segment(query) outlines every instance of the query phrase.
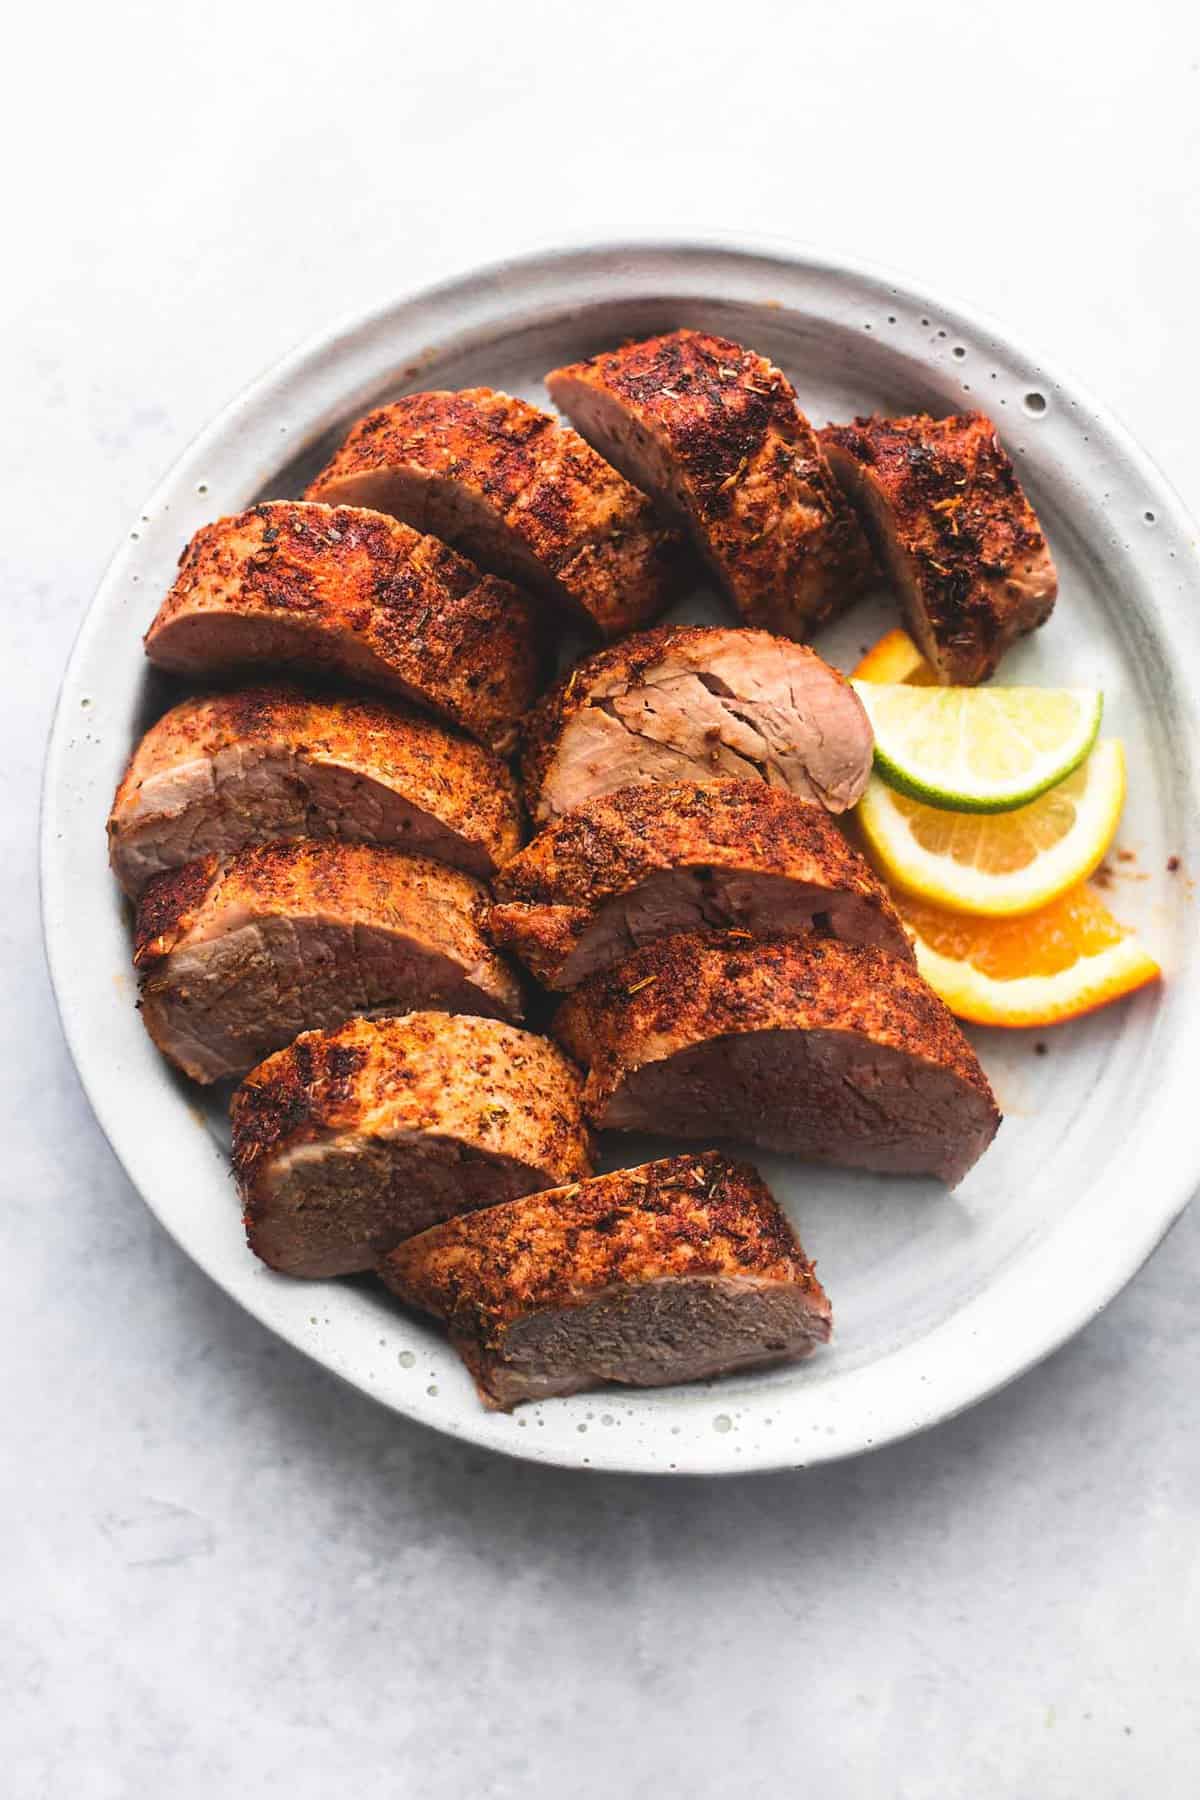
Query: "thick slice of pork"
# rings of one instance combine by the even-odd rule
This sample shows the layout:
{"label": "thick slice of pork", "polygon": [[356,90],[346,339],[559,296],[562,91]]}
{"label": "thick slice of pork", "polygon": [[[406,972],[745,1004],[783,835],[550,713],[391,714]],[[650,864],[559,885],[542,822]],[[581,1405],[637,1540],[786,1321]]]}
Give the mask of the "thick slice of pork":
{"label": "thick slice of pork", "polygon": [[542,699],[525,727],[522,768],[527,806],[535,820],[546,821],[620,787],[675,781],[759,780],[839,812],[855,804],[867,783],[873,755],[873,733],[860,701],[845,678],[808,648],[761,631],[693,626],[669,626],[632,637],[581,662]]}
{"label": "thick slice of pork", "polygon": [[831,1307],[792,1229],[754,1168],[710,1152],[664,1159],[455,1218],[403,1243],[380,1261],[382,1278],[403,1300],[444,1319],[487,1407],[506,1411],[522,1401],[574,1393],[611,1382],[646,1388],[801,1359],[830,1338]]}
{"label": "thick slice of pork", "polygon": [[967,413],[938,420],[922,415],[896,419],[860,418],[852,425],[828,427],[818,435],[834,473],[861,518],[881,562],[895,582],[911,632],[943,684],[974,685],[992,675],[1010,644],[1048,620],[1057,594],[1057,576],[1047,542],[991,420],[981,413]]}
{"label": "thick slice of pork", "polygon": [[462,1211],[512,1200],[528,1192],[580,1179],[591,1172],[590,1141],[581,1117],[579,1073],[546,1040],[486,1018],[415,1012],[403,1018],[355,1019],[335,1032],[308,1032],[249,1074],[232,1101],[233,1156],[250,1248],[273,1268],[298,1276],[326,1277],[364,1271],[402,1240]]}
{"label": "thick slice of pork", "polygon": [[706,926],[731,927],[756,938],[794,935],[817,929],[855,943],[875,944],[911,960],[909,939],[883,885],[824,810],[761,782],[729,781],[710,785],[679,783],[625,788],[586,803],[549,824],[533,842],[506,864],[494,886],[497,902],[489,914],[489,934],[500,947],[515,952],[544,986],[562,990],[571,988],[657,938]]}
{"label": "thick slice of pork", "polygon": [[143,975],[140,1003],[143,1021],[158,1047],[193,1079],[206,1083],[243,1072],[306,1029],[334,1027],[356,1013],[432,1008],[514,1018],[521,1016],[520,987],[512,970],[480,936],[487,890],[470,876],[428,860],[370,846],[329,841],[298,840],[255,847],[222,862],[215,855],[156,878],[145,889],[137,912],[134,962]]}
{"label": "thick slice of pork", "polygon": [[359,420],[331,462],[306,490],[310,499],[374,507],[458,547],[482,566],[526,586],[609,638],[651,622],[680,591],[685,572],[681,540],[658,520],[650,502],[574,433],[535,407],[502,393],[481,388],[412,394]]}
{"label": "thick slice of pork", "polygon": [[598,355],[547,375],[550,396],[590,443],[685,526],[707,565],[748,623],[803,640],[859,594],[875,575],[874,563],[859,524],[833,479],[820,446],[788,379],[768,360],[729,340],[693,330],[681,330]]}
{"label": "thick slice of pork", "polygon": [[150,728],[135,751],[113,801],[108,828],[111,867],[126,892],[135,898],[151,877],[212,853],[224,857],[257,843],[301,837],[329,837],[408,849],[485,878],[520,845],[521,819],[515,781],[500,759],[476,742],[379,700],[308,697],[298,689],[274,686],[184,700]]}
{"label": "thick slice of pork", "polygon": [[542,661],[538,607],[515,587],[481,571],[445,545],[379,513],[358,508],[271,501],[201,528],[183,552],[178,577],[145,636],[146,655],[163,669],[191,677],[222,678],[269,664],[362,682],[448,720],[503,753],[513,746],[516,722],[539,689]]}
{"label": "thick slice of pork", "polygon": [[956,1185],[988,1146],[1001,1118],[978,1060],[950,1014],[910,963],[880,950],[813,936],[755,945],[715,932],[681,935],[657,942],[574,990],[557,1013],[554,1035],[589,1071],[584,1103],[597,1128],[662,1132],[685,1138],[729,1137],[817,1161],[896,1174],[930,1174]]}

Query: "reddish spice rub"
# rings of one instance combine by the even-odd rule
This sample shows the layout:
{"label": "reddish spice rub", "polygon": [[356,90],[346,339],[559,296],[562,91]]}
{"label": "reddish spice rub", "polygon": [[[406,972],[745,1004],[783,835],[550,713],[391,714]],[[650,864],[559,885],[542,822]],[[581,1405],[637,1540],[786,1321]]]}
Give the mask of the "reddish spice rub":
{"label": "reddish spice rub", "polygon": [[818,434],[834,473],[857,508],[881,562],[896,582],[910,629],[942,683],[972,685],[989,677],[1012,642],[1047,621],[1057,594],[1057,575],[1044,535],[990,419],[972,411],[938,420],[922,415],[892,419],[861,417],[851,425],[831,425]]}
{"label": "reddish spice rub", "polygon": [[619,348],[552,372],[545,381],[552,398],[596,447],[687,526],[702,556],[747,622],[795,638],[807,638],[863,589],[876,571],[860,527],[831,475],[822,450],[786,376],[767,359],[727,339],[692,330],[682,330]]}
{"label": "reddish spice rub", "polygon": [[486,888],[469,875],[426,858],[361,844],[301,839],[248,848],[224,860],[212,855],[152,879],[143,893],[136,920],[134,963],[143,973],[140,1004],[143,1021],[159,1048],[197,1081],[210,1081],[242,1072],[307,1029],[336,1026],[352,1014],[420,1008],[517,1018],[522,1010],[520,985],[511,967],[492,951],[479,930],[487,904]]}
{"label": "reddish spice rub", "polygon": [[677,782],[624,788],[566,812],[504,866],[494,885],[497,901],[488,918],[493,941],[516,952],[544,985],[566,989],[653,938],[704,925],[742,926],[753,937],[784,936],[818,928],[855,942],[875,943],[911,960],[910,940],[885,888],[824,810],[761,782],[725,781],[708,786]]}
{"label": "reddish spice rub", "polygon": [[296,1275],[327,1276],[365,1270],[402,1239],[456,1213],[589,1175],[592,1149],[581,1115],[579,1073],[545,1040],[496,1021],[472,1016],[413,1013],[402,1018],[354,1019],[336,1031],[306,1033],[249,1073],[232,1105],[234,1171],[242,1194],[249,1246],[273,1267]]}
{"label": "reddish spice rub", "polygon": [[297,688],[279,685],[186,699],[166,713],[141,739],[117,791],[108,823],[111,864],[127,893],[135,896],[152,876],[212,852],[228,855],[255,843],[304,836],[334,837],[413,849],[485,877],[520,847],[521,811],[512,774],[499,758],[477,742],[379,699],[309,696]]}
{"label": "reddish spice rub", "polygon": [[178,577],[145,636],[146,655],[157,664],[178,674],[219,676],[268,663],[364,681],[451,721],[498,750],[511,749],[517,720],[537,693],[542,666],[537,609],[518,589],[480,570],[438,541],[373,511],[300,502],[268,502],[201,528],[182,552]]}
{"label": "reddish spice rub", "polygon": [[459,547],[477,562],[542,594],[557,611],[564,607],[608,638],[650,623],[681,590],[685,571],[680,538],[657,519],[650,502],[575,433],[528,403],[486,388],[412,394],[359,420],[329,465],[310,483],[309,498],[374,506]]}
{"label": "reddish spice rub", "polygon": [[407,1241],[383,1259],[379,1273],[403,1299],[445,1320],[487,1406],[506,1408],[523,1399],[577,1391],[610,1380],[648,1386],[796,1358],[830,1337],[830,1305],[791,1227],[754,1169],[709,1152],[668,1158],[473,1213]]}
{"label": "reddish spice rub", "polygon": [[952,1184],[962,1177],[990,1142],[1001,1120],[990,1086],[969,1044],[946,1008],[911,965],[885,951],[814,936],[748,944],[725,932],[686,933],[653,943],[578,987],[561,1005],[554,1022],[555,1037],[588,1071],[584,1106],[599,1129],[651,1130],[686,1137],[733,1137],[820,1161],[897,1173],[936,1173]]}

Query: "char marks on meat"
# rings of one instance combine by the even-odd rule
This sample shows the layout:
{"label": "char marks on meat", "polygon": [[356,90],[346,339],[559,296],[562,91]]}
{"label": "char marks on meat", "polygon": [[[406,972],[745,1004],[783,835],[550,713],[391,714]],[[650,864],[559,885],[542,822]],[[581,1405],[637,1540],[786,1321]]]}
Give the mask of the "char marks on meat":
{"label": "char marks on meat", "polygon": [[173,673],[214,679],[270,664],[364,682],[453,723],[503,753],[513,746],[516,723],[539,689],[543,658],[536,605],[515,587],[481,571],[445,545],[377,512],[300,502],[268,502],[201,528],[183,552],[178,577],[145,636],[146,655]]}
{"label": "char marks on meat", "polygon": [[134,962],[142,972],[142,1018],[158,1047],[191,1077],[204,1083],[241,1073],[306,1029],[336,1026],[355,1013],[434,1008],[514,1018],[521,1016],[521,991],[513,971],[480,935],[487,891],[474,878],[427,859],[358,844],[300,839],[248,849],[223,862],[214,855],[151,880],[138,904]]}
{"label": "char marks on meat", "polygon": [[724,338],[682,329],[551,372],[546,383],[552,399],[597,449],[686,526],[705,561],[748,623],[803,640],[863,590],[876,571],[860,527],[831,475],[822,450],[787,378],[770,361]]}
{"label": "char marks on meat", "polygon": [[670,781],[712,782],[728,779],[758,779],[839,812],[855,803],[865,787],[872,761],[873,734],[859,699],[846,679],[808,648],[760,631],[691,626],[667,626],[630,638],[583,661],[541,700],[525,728],[522,768],[527,806],[535,820],[545,821],[620,787]]}
{"label": "char marks on meat", "polygon": [[382,1277],[405,1301],[444,1319],[486,1405],[506,1411],[521,1401],[570,1394],[612,1381],[642,1387],[705,1379],[727,1372],[798,1360],[829,1339],[830,1305],[788,1222],[754,1169],[712,1153],[677,1156],[474,1212],[409,1239],[381,1260]]}
{"label": "char marks on meat", "polygon": [[818,928],[851,942],[875,944],[907,959],[912,955],[907,935],[885,888],[825,811],[761,782],[728,781],[712,785],[681,783],[625,788],[586,803],[554,821],[504,868],[494,886],[498,902],[489,915],[489,932],[499,947],[514,951],[546,987],[568,989],[659,937],[708,926],[733,927],[756,938],[787,936]]}
{"label": "char marks on meat", "polygon": [[294,1276],[326,1277],[365,1271],[402,1240],[460,1212],[581,1179],[591,1173],[590,1141],[581,1116],[579,1075],[554,1046],[521,1030],[481,1017],[415,1013],[402,1018],[355,1019],[333,1032],[308,1032],[250,1073],[235,1096],[232,1109],[234,1161],[250,1248],[272,1267]]}
{"label": "char marks on meat", "polygon": [[685,570],[681,539],[657,520],[650,502],[571,430],[528,403],[485,388],[412,394],[359,420],[331,462],[308,488],[309,498],[375,507],[459,547],[480,564],[543,595],[557,612],[564,608],[609,638],[651,622],[680,591]]}
{"label": "char marks on meat", "polygon": [[833,471],[860,514],[880,560],[895,581],[911,632],[942,683],[972,686],[992,675],[1012,642],[1048,620],[1057,594],[1057,575],[1044,534],[991,421],[978,411],[948,417],[860,418],[852,425],[831,425],[819,434]]}
{"label": "char marks on meat", "polygon": [[116,795],[108,825],[111,865],[125,892],[136,897],[151,877],[212,853],[224,857],[258,843],[301,837],[333,837],[416,851],[484,878],[516,852],[520,842],[520,808],[513,776],[488,749],[435,723],[374,699],[312,698],[293,688],[272,686],[184,700],[153,725],[136,748]]}
{"label": "char marks on meat", "polygon": [[814,936],[752,945],[715,932],[680,935],[656,942],[582,985],[561,1004],[554,1032],[569,1054],[589,1069],[584,1103],[598,1128],[663,1132],[686,1138],[722,1136],[747,1141],[811,1160],[898,1174],[928,1173],[957,1184],[987,1147],[1000,1121],[994,1098],[977,1058],[948,1011],[911,964],[884,951]]}

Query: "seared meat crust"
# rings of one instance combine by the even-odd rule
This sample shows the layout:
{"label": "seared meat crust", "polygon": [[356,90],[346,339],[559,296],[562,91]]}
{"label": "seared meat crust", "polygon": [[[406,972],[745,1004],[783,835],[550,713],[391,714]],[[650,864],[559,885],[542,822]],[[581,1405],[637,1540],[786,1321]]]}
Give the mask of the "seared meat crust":
{"label": "seared meat crust", "polygon": [[366,1270],[399,1241],[467,1208],[497,1204],[537,1189],[580,1179],[591,1173],[591,1146],[581,1115],[579,1075],[551,1043],[507,1025],[477,1017],[414,1012],[402,1018],[354,1019],[334,1032],[308,1032],[250,1073],[232,1101],[233,1159],[251,1248],[272,1266],[293,1274],[323,1276]]}
{"label": "seared meat crust", "polygon": [[[610,1379],[648,1385],[802,1357],[830,1336],[830,1305],[787,1221],[754,1169],[710,1152],[666,1159],[472,1213],[410,1239],[382,1259],[379,1273],[404,1300],[448,1321],[453,1341],[474,1375],[485,1404],[500,1408],[537,1395],[578,1391]],[[672,1289],[689,1305],[691,1330],[660,1342],[613,1328],[612,1312],[637,1315],[639,1296],[651,1326]],[[704,1341],[715,1294],[725,1301],[723,1342]],[[780,1298],[789,1306],[788,1331],[780,1330]],[[530,1327],[541,1328],[531,1356]]]}
{"label": "seared meat crust", "polygon": [[749,945],[724,932],[688,933],[657,941],[585,983],[562,1002],[553,1033],[571,1056],[589,1068],[584,1104],[596,1127],[661,1131],[687,1137],[724,1135],[823,1161],[895,1172],[931,1172],[953,1183],[974,1163],[998,1128],[1000,1116],[979,1061],[950,1014],[911,964],[883,951],[813,936]]}
{"label": "seared meat crust", "polygon": [[159,1048],[196,1080],[207,1082],[244,1071],[305,1029],[336,1026],[355,1012],[438,1008],[520,1017],[521,991],[512,969],[488,947],[479,930],[487,899],[485,888],[468,875],[423,858],[358,844],[298,839],[248,849],[223,862],[213,855],[153,879],[143,893],[136,917],[134,963],[142,972],[141,1017]]}
{"label": "seared meat crust", "polygon": [[825,811],[759,782],[730,781],[708,786],[687,782],[625,788],[591,801],[557,819],[504,867],[493,887],[498,903],[490,910],[489,929],[494,942],[517,953],[543,985],[566,989],[657,937],[705,925],[727,925],[761,936],[786,936],[820,926],[852,942],[875,943],[911,960],[908,937],[885,888]]}
{"label": "seared meat crust", "polygon": [[563,604],[608,638],[650,623],[679,592],[684,571],[680,539],[657,520],[650,502],[570,430],[528,403],[485,388],[412,394],[359,420],[327,468],[308,487],[309,498],[374,506],[457,546],[483,566],[534,588],[559,609]]}
{"label": "seared meat crust", "polygon": [[870,772],[873,744],[869,722],[851,685],[811,650],[765,632],[680,625],[639,634],[583,660],[543,697],[524,725],[521,769],[530,816],[541,822],[622,786],[674,780],[758,779],[840,811],[858,801]]}
{"label": "seared meat crust", "polygon": [[971,412],[938,420],[922,415],[893,419],[861,417],[852,425],[830,425],[818,435],[836,476],[861,515],[881,562],[896,582],[913,635],[943,684],[975,685],[992,675],[1012,642],[1047,621],[1057,595],[1057,576],[1046,540],[991,420],[981,413]]}
{"label": "seared meat crust", "polygon": [[268,502],[201,528],[183,552],[178,576],[145,637],[146,654],[154,663],[175,673],[212,677],[265,664],[280,664],[363,681],[443,717],[501,752],[511,748],[517,721],[539,688],[541,660],[536,609],[518,589],[480,571],[445,545],[390,518],[362,509],[295,502]]}
{"label": "seared meat crust", "polygon": [[378,700],[310,697],[298,689],[281,686],[187,699],[166,713],[141,739],[117,791],[108,823],[111,865],[126,892],[135,897],[151,877],[210,853],[226,856],[256,843],[302,836],[328,837],[405,847],[485,877],[517,851],[521,834],[520,808],[513,776],[496,755],[465,737]]}
{"label": "seared meat crust", "polygon": [[550,373],[545,382],[553,400],[598,450],[687,525],[702,555],[747,622],[793,638],[805,639],[866,586],[875,568],[857,520],[839,492],[790,382],[770,361],[724,338],[686,329],[604,353]]}

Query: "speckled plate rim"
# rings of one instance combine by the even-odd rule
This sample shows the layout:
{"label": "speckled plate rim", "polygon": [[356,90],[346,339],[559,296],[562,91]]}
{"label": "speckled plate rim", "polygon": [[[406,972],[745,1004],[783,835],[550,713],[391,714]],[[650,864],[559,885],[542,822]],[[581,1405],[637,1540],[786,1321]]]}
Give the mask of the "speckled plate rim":
{"label": "speckled plate rim", "polygon": [[[581,1397],[501,1416],[483,1411],[449,1351],[398,1314],[384,1359],[375,1352],[380,1313],[353,1285],[291,1283],[261,1268],[240,1241],[224,1155],[137,1025],[128,984],[126,930],[94,831],[127,748],[137,645],[154,597],[139,585],[138,565],[163,557],[215,512],[246,504],[285,461],[378,391],[383,380],[413,381],[423,361],[491,334],[595,302],[706,300],[893,321],[931,321],[1002,371],[1016,392],[1052,394],[1069,403],[1075,428],[1085,427],[1109,494],[1134,516],[1152,507],[1158,529],[1129,556],[1131,646],[1172,644],[1158,715],[1179,851],[1194,868],[1200,843],[1200,712],[1175,670],[1200,669],[1200,606],[1171,605],[1181,583],[1200,597],[1196,530],[1169,485],[1122,428],[1069,377],[1022,349],[975,310],[937,298],[882,270],[766,240],[656,237],[533,252],[468,274],[350,321],[295,351],[228,405],[186,451],[143,509],[141,529],[117,552],[86,614],[69,661],[50,737],[43,793],[41,880],[47,958],[67,1042],[96,1117],[134,1184],[175,1241],[231,1296],[280,1336],[371,1396],[424,1424],[501,1452],[558,1465],[646,1473],[728,1473],[813,1465],[895,1441],[954,1415],[1029,1369],[1089,1322],[1132,1276],[1180,1215],[1200,1180],[1200,1138],[1191,1122],[1195,1072],[1187,1051],[1200,1015],[1200,960],[1185,958],[1158,1003],[1153,1026],[1154,1074],[1145,1076],[1143,1133],[1114,1147],[1106,1171],[1035,1245],[927,1334],[866,1365],[823,1379],[816,1361],[802,1366],[792,1386],[738,1390],[738,1445],[720,1427],[726,1401],[720,1387]],[[582,1434],[582,1418],[619,1410],[625,1430]],[[412,1379],[418,1364],[438,1379]]]}

